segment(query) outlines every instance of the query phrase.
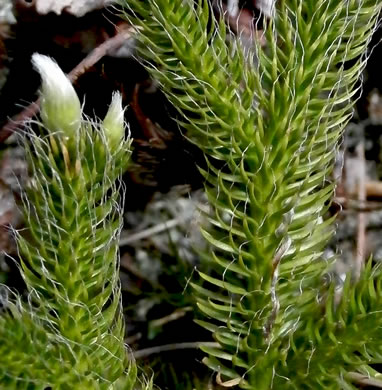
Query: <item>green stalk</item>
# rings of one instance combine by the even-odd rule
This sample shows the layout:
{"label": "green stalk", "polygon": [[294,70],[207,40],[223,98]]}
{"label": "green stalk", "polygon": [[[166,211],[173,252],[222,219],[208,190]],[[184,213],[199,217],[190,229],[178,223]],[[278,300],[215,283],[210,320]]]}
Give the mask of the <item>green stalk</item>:
{"label": "green stalk", "polygon": [[[353,99],[359,88],[358,80],[365,64],[365,53],[371,38],[381,6],[377,0],[307,0],[277,1],[273,19],[265,22],[264,47],[255,39],[250,55],[245,55],[239,39],[229,34],[222,19],[214,21],[208,1],[174,0],[127,0],[122,2],[126,10],[126,17],[137,30],[138,51],[144,63],[180,114],[179,123],[185,128],[187,137],[205,152],[208,170],[200,169],[206,180],[206,192],[213,212],[207,218],[210,224],[201,231],[214,250],[204,256],[214,264],[214,275],[199,273],[201,281],[193,284],[200,310],[208,319],[199,323],[213,333],[221,348],[202,348],[209,355],[204,361],[224,379],[248,389],[297,388],[293,378],[306,371],[310,363],[308,358],[290,370],[288,361],[294,354],[294,333],[305,327],[309,317],[323,309],[317,304],[326,295],[322,277],[330,264],[322,258],[323,251],[333,232],[333,219],[323,220],[336,184],[329,181],[340,137],[352,114]],[[335,374],[328,375],[333,384],[341,376],[343,361],[330,360]],[[318,371],[315,376],[306,378],[305,388],[315,388],[326,374]],[[309,333],[301,333],[297,347],[311,352]]]}
{"label": "green stalk", "polygon": [[8,389],[50,388],[64,390],[124,389],[131,390],[137,386],[137,371],[134,361],[129,362],[124,340],[124,324],[121,306],[121,291],[119,279],[119,235],[122,221],[120,177],[129,161],[131,140],[124,138],[125,128],[120,94],[115,94],[104,122],[95,122],[83,117],[79,100],[70,82],[57,65],[50,58],[34,54],[33,63],[42,76],[40,135],[25,135],[22,140],[31,174],[31,178],[23,198],[23,208],[26,224],[25,233],[16,235],[21,258],[20,270],[27,287],[28,303],[12,299],[5,300],[6,312],[0,318],[0,384]]}

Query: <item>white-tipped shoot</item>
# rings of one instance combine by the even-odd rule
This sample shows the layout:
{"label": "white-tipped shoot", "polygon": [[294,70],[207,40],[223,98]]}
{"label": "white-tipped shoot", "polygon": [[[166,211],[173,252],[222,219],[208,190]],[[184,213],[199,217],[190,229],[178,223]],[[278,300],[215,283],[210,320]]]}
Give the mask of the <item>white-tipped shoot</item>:
{"label": "white-tipped shoot", "polygon": [[103,121],[103,126],[106,138],[108,143],[111,150],[115,150],[123,138],[125,133],[124,118],[124,109],[122,105],[122,95],[118,92],[113,92],[112,100],[107,113]]}
{"label": "white-tipped shoot", "polygon": [[40,92],[41,98],[41,115],[43,123],[50,132],[61,132],[66,139],[75,139],[77,135],[81,122],[82,113],[81,104],[77,95],[70,81],[55,61],[50,57],[36,53],[32,55],[32,62],[34,67],[41,74],[42,84]]}

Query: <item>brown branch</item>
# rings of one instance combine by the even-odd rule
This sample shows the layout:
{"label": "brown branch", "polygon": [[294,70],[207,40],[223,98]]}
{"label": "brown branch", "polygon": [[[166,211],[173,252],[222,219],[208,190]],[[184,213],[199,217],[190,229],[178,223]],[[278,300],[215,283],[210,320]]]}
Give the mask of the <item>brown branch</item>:
{"label": "brown branch", "polygon": [[[105,56],[122,46],[131,37],[133,29],[127,25],[119,26],[117,34],[105,41],[88,54],[68,75],[69,80],[74,84],[78,79],[78,78],[90,69],[96,63]],[[40,106],[40,99],[38,99],[32,103],[17,115],[8,121],[0,131],[0,143],[4,142],[5,140],[22,126],[24,122],[38,113]]]}
{"label": "brown branch", "polygon": [[105,56],[116,50],[124,44],[126,40],[130,39],[133,31],[133,29],[127,25],[122,25],[124,26],[119,26],[119,30],[116,35],[108,39],[96,48],[83,60],[68,74],[68,77],[72,83],[75,83],[77,79],[96,63]]}
{"label": "brown branch", "polygon": [[150,321],[149,327],[151,328],[160,327],[170,322],[175,321],[183,317],[187,314],[188,311],[192,311],[192,307],[188,306],[182,308],[174,310],[172,313],[161,318]]}
{"label": "brown branch", "polygon": [[140,359],[145,358],[153,354],[159,354],[163,352],[179,350],[188,349],[197,349],[202,346],[213,347],[215,348],[220,347],[220,344],[213,342],[205,342],[199,341],[201,342],[185,342],[170,344],[163,345],[147,348],[141,350],[135,351],[131,354],[134,359]]}
{"label": "brown branch", "polygon": [[[367,225],[366,214],[362,212],[358,212],[358,216],[357,237],[356,252],[354,270],[354,276],[358,279],[360,275],[361,271],[363,267],[366,254],[366,227]],[[360,167],[358,177],[358,202],[365,202],[366,198],[366,190],[365,186],[366,178],[366,169],[364,147],[364,143],[362,142],[357,146],[356,151],[359,162]]]}
{"label": "brown branch", "polygon": [[[382,209],[382,202],[378,201],[361,201],[351,198],[342,197],[336,196],[332,202],[340,205],[342,209],[346,209],[351,211],[364,212],[364,213],[376,211]],[[367,184],[366,186],[366,191],[367,189]]]}
{"label": "brown branch", "polygon": [[382,382],[379,378],[371,377],[355,372],[347,372],[346,377],[352,381],[354,383],[358,384],[362,386],[371,386],[374,388],[378,388],[382,389]]}
{"label": "brown branch", "polygon": [[380,181],[369,181],[365,183],[366,197],[375,198],[382,198],[382,182]]}

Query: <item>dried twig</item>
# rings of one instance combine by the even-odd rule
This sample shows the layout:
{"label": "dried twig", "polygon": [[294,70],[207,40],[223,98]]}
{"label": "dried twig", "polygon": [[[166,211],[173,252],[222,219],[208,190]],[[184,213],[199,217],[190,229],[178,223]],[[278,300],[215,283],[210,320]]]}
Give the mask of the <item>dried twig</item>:
{"label": "dried twig", "polygon": [[140,359],[148,357],[149,355],[156,354],[167,351],[181,350],[186,349],[196,349],[202,346],[215,347],[220,347],[220,344],[215,342],[184,342],[180,343],[169,344],[158,346],[147,348],[133,352],[132,355],[135,359]]}
{"label": "dried twig", "polygon": [[175,321],[183,317],[188,313],[186,312],[192,311],[192,307],[191,306],[187,306],[180,309],[178,309],[172,312],[172,313],[161,318],[150,321],[150,322],[149,326],[152,328],[156,327],[160,327],[170,322]]}
{"label": "dried twig", "polygon": [[374,388],[378,388],[382,389],[382,382],[381,380],[377,378],[371,377],[355,372],[350,372],[345,375],[353,382],[362,386],[371,386]]}
{"label": "dried twig", "polygon": [[[363,265],[366,253],[366,227],[367,223],[366,218],[366,214],[362,212],[359,212],[357,217],[358,221],[357,234],[357,238],[356,253],[354,269],[354,276],[358,279],[360,275]],[[358,177],[358,201],[365,202],[366,198],[366,190],[365,186],[366,178],[366,167],[365,162],[364,143],[360,142],[356,149],[360,167]]]}
{"label": "dried twig", "polygon": [[224,387],[233,387],[237,385],[241,382],[243,378],[242,377],[238,377],[224,382],[222,381],[220,372],[219,371],[216,377],[216,382],[219,386]]}
{"label": "dried twig", "polygon": [[382,182],[380,181],[367,181],[365,185],[366,196],[368,197],[377,198],[382,198]]}
{"label": "dried twig", "polygon": [[382,202],[378,201],[360,201],[355,199],[344,197],[336,196],[334,199],[334,203],[340,204],[343,209],[347,209],[353,211],[362,212],[367,213],[365,212],[370,212],[377,211],[382,209]]}
{"label": "dried twig", "polygon": [[118,33],[114,36],[108,39],[96,48],[83,60],[67,75],[73,84],[82,74],[83,74],[103,57],[111,53],[123,45],[126,41],[126,40],[130,39],[134,30],[126,24],[118,27]]}
{"label": "dried twig", "polygon": [[[127,25],[122,26],[119,26],[117,34],[107,40],[97,47],[72,70],[68,75],[68,77],[72,83],[75,83],[79,77],[83,74],[103,57],[114,51],[123,45],[131,37],[133,29]],[[40,106],[40,99],[38,99],[32,103],[13,118],[8,121],[0,131],[0,143],[4,142],[7,138],[20,128],[26,120],[32,117],[38,113]]]}
{"label": "dried twig", "polygon": [[156,234],[158,234],[171,229],[178,225],[182,222],[182,218],[178,217],[164,222],[154,226],[138,232],[133,234],[126,234],[120,238],[120,247],[130,245],[135,242],[144,239],[151,237]]}

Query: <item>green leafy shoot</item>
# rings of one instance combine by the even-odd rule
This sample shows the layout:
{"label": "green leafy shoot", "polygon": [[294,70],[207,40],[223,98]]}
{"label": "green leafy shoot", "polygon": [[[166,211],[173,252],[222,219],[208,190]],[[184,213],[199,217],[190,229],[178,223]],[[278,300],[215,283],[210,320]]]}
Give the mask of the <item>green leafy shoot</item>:
{"label": "green leafy shoot", "polygon": [[[244,50],[241,40],[229,31],[222,16],[215,19],[207,0],[124,0],[126,18],[136,27],[139,57],[181,115],[178,123],[185,129],[187,137],[204,151],[208,169],[200,169],[205,178],[205,188],[212,211],[202,233],[213,249],[204,255],[215,266],[212,274],[200,273],[200,281],[194,284],[199,309],[206,318],[200,324],[211,331],[220,348],[205,348],[205,363],[217,372],[220,382],[248,389],[311,388],[352,388],[351,377],[343,371],[363,370],[381,341],[355,339],[355,321],[346,320],[346,326],[333,314],[333,285],[324,283],[323,275],[330,270],[331,259],[323,258],[324,248],[333,233],[333,218],[325,219],[335,185],[330,178],[340,138],[352,114],[353,103],[360,86],[359,79],[367,58],[367,47],[375,28],[381,5],[378,0],[277,0],[271,19],[264,19],[263,40],[253,38],[253,47]],[[355,298],[354,316],[366,319],[365,307]],[[375,293],[365,297],[370,306],[378,307],[379,298]],[[381,327],[382,316],[374,315],[374,329]],[[347,302],[351,290],[344,289],[342,299]],[[320,334],[331,335],[322,341]]]}
{"label": "green leafy shoot", "polygon": [[[119,179],[130,158],[130,138],[125,139],[125,127],[120,93],[115,93],[104,122],[96,122],[84,117],[79,99],[70,82],[55,62],[48,57],[34,53],[32,62],[42,76],[41,99],[41,122],[37,122],[40,134],[36,135],[32,130],[23,136],[22,140],[30,170],[30,181],[23,197],[23,209],[26,226],[25,231],[16,233],[20,257],[20,271],[26,284],[28,298],[25,302],[2,287],[3,312],[0,318],[0,387],[8,389],[116,389],[133,390],[139,385],[136,364],[128,358],[128,352],[124,343],[124,323],[121,308],[121,292],[119,278],[119,235],[121,227],[121,196],[123,188]],[[147,389],[151,387],[151,382],[141,385]]]}

